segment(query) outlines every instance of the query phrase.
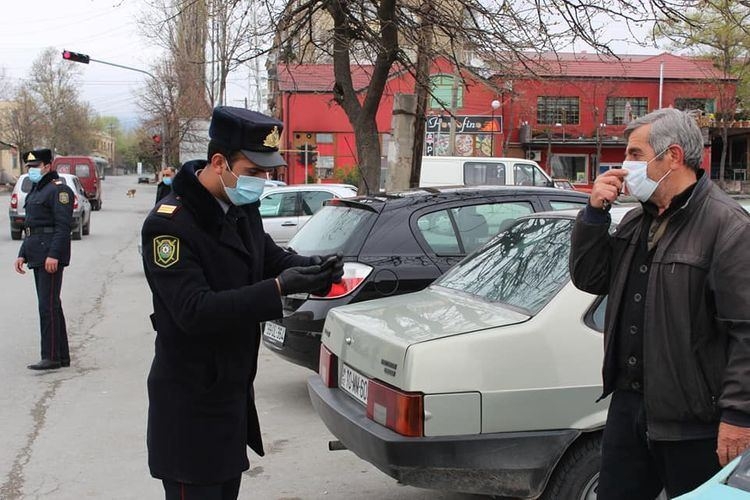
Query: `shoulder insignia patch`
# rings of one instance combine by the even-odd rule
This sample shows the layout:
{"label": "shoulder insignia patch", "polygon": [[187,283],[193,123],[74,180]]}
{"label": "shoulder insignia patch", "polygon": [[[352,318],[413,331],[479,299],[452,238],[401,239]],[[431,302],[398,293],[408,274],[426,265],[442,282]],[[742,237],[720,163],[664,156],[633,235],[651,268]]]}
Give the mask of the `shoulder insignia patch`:
{"label": "shoulder insignia patch", "polygon": [[163,235],[159,236],[156,236],[153,240],[154,263],[158,266],[164,268],[168,268],[179,261],[179,247],[180,243],[179,238],[167,235]]}
{"label": "shoulder insignia patch", "polygon": [[68,193],[64,191],[60,191],[58,194],[58,199],[60,203],[65,205],[69,203],[70,201],[69,195]]}
{"label": "shoulder insignia patch", "polygon": [[156,213],[170,215],[174,214],[178,207],[176,205],[162,204],[157,208]]}

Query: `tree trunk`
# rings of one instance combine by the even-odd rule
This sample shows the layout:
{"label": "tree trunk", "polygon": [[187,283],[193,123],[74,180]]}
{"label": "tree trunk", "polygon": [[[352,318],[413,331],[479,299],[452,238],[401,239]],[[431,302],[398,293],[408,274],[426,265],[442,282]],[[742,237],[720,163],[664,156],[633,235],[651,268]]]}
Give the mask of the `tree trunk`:
{"label": "tree trunk", "polygon": [[421,167],[424,144],[425,124],[430,85],[430,61],[432,57],[432,24],[427,20],[432,10],[432,1],[426,0],[420,10],[422,15],[421,26],[416,66],[415,90],[416,100],[415,122],[413,140],[413,154],[409,185],[413,188],[418,187],[421,174]]}
{"label": "tree trunk", "polygon": [[355,125],[354,130],[356,138],[357,148],[357,153],[359,160],[359,167],[361,176],[359,190],[360,193],[371,194],[380,191],[380,179],[381,161],[380,146],[378,134],[377,125],[374,119],[364,121]]}

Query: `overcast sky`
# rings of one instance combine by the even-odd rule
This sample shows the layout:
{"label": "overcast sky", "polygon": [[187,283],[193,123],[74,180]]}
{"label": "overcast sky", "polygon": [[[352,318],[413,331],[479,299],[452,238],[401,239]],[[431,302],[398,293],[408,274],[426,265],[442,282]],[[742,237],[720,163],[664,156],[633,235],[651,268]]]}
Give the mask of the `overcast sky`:
{"label": "overcast sky", "polygon": [[[87,54],[92,58],[127,66],[148,70],[162,52],[159,47],[150,46],[138,29],[137,18],[146,6],[144,0],[2,0],[2,12],[0,16],[0,65],[13,80],[27,78],[33,61],[49,46],[61,54],[64,49]],[[92,62],[88,65],[70,62],[81,67],[81,95],[83,100],[89,102],[99,114],[118,116],[125,127],[135,126],[141,113],[136,104],[135,91],[143,87],[147,75]],[[227,105],[243,106],[242,101],[247,94],[247,73],[229,76]]]}
{"label": "overcast sky", "polygon": [[[27,78],[32,62],[48,47],[53,47],[59,54],[64,49],[87,54],[92,58],[123,65],[148,70],[161,53],[161,49],[150,45],[141,34],[137,25],[137,19],[145,7],[145,0],[2,0],[2,11],[0,18],[0,65],[11,78],[18,79]],[[99,114],[117,116],[126,129],[135,126],[141,113],[136,104],[136,91],[143,86],[146,75],[97,63],[86,65],[70,62],[81,67],[81,95]],[[241,70],[228,79],[227,105],[243,106],[243,100],[248,94],[247,71]],[[618,46],[619,51],[634,53],[654,52],[637,49],[624,49]]]}

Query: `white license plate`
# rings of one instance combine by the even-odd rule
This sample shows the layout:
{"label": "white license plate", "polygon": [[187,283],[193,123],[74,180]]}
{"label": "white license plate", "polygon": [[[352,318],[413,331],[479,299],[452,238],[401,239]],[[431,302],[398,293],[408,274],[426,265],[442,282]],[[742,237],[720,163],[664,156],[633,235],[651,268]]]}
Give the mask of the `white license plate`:
{"label": "white license plate", "polygon": [[366,406],[367,405],[368,389],[368,378],[346,365],[342,363],[339,386],[342,390],[356,399]]}
{"label": "white license plate", "polygon": [[265,325],[263,335],[268,338],[278,343],[283,344],[285,337],[286,328],[284,326],[271,322],[266,322]]}

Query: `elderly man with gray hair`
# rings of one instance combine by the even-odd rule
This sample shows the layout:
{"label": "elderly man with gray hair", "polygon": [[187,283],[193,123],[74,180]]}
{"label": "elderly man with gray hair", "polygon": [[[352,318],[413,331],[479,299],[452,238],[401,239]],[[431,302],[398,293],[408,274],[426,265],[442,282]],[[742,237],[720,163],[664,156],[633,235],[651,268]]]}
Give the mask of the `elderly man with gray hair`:
{"label": "elderly man with gray hair", "polygon": [[[704,150],[702,133],[691,114],[671,108],[658,110],[633,121],[626,127],[627,153],[621,169],[613,169],[596,178],[587,207],[578,216],[572,236],[570,270],[575,286],[590,293],[608,295],[604,335],[603,396],[612,395],[602,446],[602,461],[598,492],[599,500],[654,499],[664,487],[670,498],[694,489],[750,445],[750,250],[750,215],[711,181],[701,168]],[[610,232],[609,207],[624,187],[642,203],[627,213],[614,232]]]}

